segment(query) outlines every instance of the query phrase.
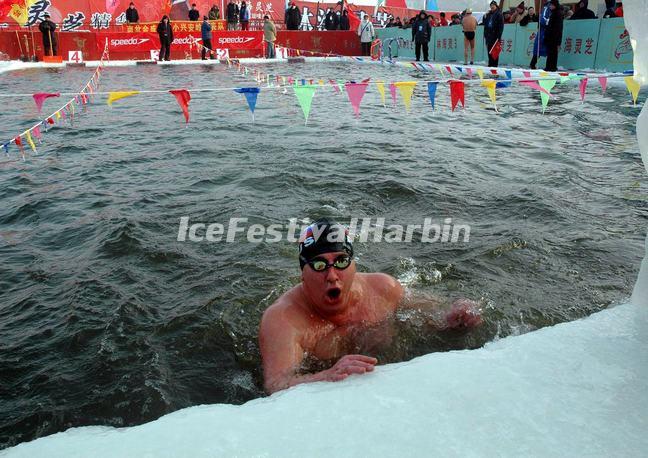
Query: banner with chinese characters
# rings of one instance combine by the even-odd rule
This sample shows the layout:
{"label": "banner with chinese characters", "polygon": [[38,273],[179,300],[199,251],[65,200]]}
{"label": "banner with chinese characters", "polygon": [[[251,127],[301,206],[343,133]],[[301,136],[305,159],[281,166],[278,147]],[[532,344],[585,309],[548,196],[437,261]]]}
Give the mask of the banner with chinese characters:
{"label": "banner with chinese characters", "polygon": [[558,66],[564,66],[564,62],[568,62],[572,68],[585,69],[594,68],[594,64],[599,36],[600,19],[589,20],[565,21],[568,26],[564,27],[563,32],[562,44],[560,50],[558,61]]}
{"label": "banner with chinese characters", "polygon": [[606,69],[609,71],[621,71],[632,67],[634,56],[629,34],[625,27],[623,18],[615,18],[602,20],[600,30],[595,64],[595,68]]}

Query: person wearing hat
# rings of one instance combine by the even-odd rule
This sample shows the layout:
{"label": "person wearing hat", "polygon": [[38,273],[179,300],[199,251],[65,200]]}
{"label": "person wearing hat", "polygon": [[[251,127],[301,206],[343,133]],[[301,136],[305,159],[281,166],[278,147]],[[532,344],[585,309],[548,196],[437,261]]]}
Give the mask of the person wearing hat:
{"label": "person wearing hat", "polygon": [[516,24],[520,23],[525,20],[525,23],[528,23],[528,13],[526,8],[524,2],[521,2],[516,8],[512,15],[511,20],[512,23],[516,23]]}
{"label": "person wearing hat", "polygon": [[285,15],[285,23],[287,30],[298,30],[301,24],[302,16],[299,9],[296,5],[294,1],[290,3],[290,7],[286,10]]}
{"label": "person wearing hat", "polygon": [[53,56],[57,55],[57,42],[55,34],[55,30],[57,29],[57,25],[52,21],[50,20],[50,16],[49,12],[44,14],[44,19],[39,25],[39,29],[43,36],[43,40],[44,54],[46,55]]}
{"label": "person wearing hat", "polygon": [[202,50],[201,55],[201,60],[206,60],[206,54],[209,53],[211,59],[215,58],[213,53],[212,40],[212,27],[208,19],[208,16],[203,16],[203,21],[201,25]]}
{"label": "person wearing hat", "polygon": [[486,42],[486,52],[487,50],[489,60],[488,65],[490,67],[497,67],[498,65],[499,55],[494,56],[491,52],[497,42],[501,40],[504,28],[504,19],[501,11],[498,6],[497,2],[493,0],[490,3],[490,11],[483,17],[484,33],[484,38]]}
{"label": "person wearing hat", "polygon": [[[282,295],[264,312],[259,329],[259,343],[262,359],[265,391],[272,393],[299,384],[320,381],[339,382],[350,375],[371,372],[379,360],[369,355],[376,347],[388,345],[394,332],[390,328],[390,320],[398,309],[425,309],[438,308],[441,302],[435,299],[416,297],[406,294],[398,280],[389,275],[381,273],[360,273],[356,271],[352,241],[347,228],[323,217],[307,227],[301,235],[299,242],[300,283]],[[459,299],[453,302],[449,312],[443,312],[442,323],[428,322],[436,329],[469,329],[480,325],[482,321],[476,303],[467,299]],[[321,370],[326,363],[333,365],[329,368]],[[313,367],[308,367],[307,361],[313,361]]]}
{"label": "person wearing hat", "polygon": [[429,61],[428,52],[428,45],[431,38],[431,28],[426,11],[421,10],[414,23],[412,29],[412,40],[415,44],[415,50],[416,62],[420,61],[421,49],[422,47],[424,61]]}
{"label": "person wearing hat", "polygon": [[468,8],[465,12],[465,14],[462,20],[462,25],[464,37],[464,65],[468,64],[468,56],[470,50],[470,65],[472,65],[474,61],[475,49],[475,37],[476,29],[478,24],[476,19],[472,13],[472,9]]}
{"label": "person wearing hat", "polygon": [[563,25],[563,17],[561,11],[560,5],[558,0],[550,0],[549,6],[551,13],[545,32],[544,38],[547,51],[547,57],[545,71],[557,71],[558,52],[562,41]]}

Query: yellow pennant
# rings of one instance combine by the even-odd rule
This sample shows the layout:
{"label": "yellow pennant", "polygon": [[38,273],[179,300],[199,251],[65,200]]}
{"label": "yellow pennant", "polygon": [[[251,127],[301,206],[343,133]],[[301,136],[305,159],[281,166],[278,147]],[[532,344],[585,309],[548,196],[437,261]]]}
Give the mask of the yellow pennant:
{"label": "yellow pennant", "polygon": [[442,66],[438,64],[437,63],[437,68],[440,72],[443,78],[444,76],[445,78],[445,73]]}
{"label": "yellow pennant", "polygon": [[484,74],[483,69],[479,68],[476,70],[478,75],[481,80],[483,80],[483,78]]}
{"label": "yellow pennant", "polygon": [[409,112],[411,104],[411,98],[413,94],[414,89],[417,83],[414,81],[409,82],[398,82],[394,83],[398,89],[404,102],[407,112]]}
{"label": "yellow pennant", "polygon": [[30,131],[27,131],[26,136],[27,141],[33,152],[36,152],[36,148],[30,133]]}
{"label": "yellow pennant", "polygon": [[113,102],[114,102],[121,99],[139,94],[139,91],[126,91],[122,92],[110,92],[107,101],[108,106],[112,106]]}
{"label": "yellow pennant", "polygon": [[628,76],[624,78],[624,80],[628,90],[632,96],[633,102],[635,106],[640,89],[640,84],[636,81],[634,80],[633,76]]}
{"label": "yellow pennant", "polygon": [[286,85],[286,77],[282,76],[281,78],[282,78],[283,85]]}
{"label": "yellow pennant", "polygon": [[539,77],[545,77],[549,76],[549,73],[545,71],[540,71],[539,75],[541,76]]}
{"label": "yellow pennant", "polygon": [[320,86],[324,86],[324,82],[321,78],[318,82],[318,83]]}
{"label": "yellow pennant", "polygon": [[56,119],[59,120],[61,119],[61,116],[60,111],[57,111],[55,114]]}
{"label": "yellow pennant", "polygon": [[488,94],[491,101],[495,107],[496,111],[497,110],[496,101],[496,81],[494,80],[485,80],[481,82],[481,85],[487,89]]}
{"label": "yellow pennant", "polygon": [[378,90],[380,94],[383,106],[385,106],[386,102],[385,90],[384,83],[383,81],[378,81],[376,84]]}

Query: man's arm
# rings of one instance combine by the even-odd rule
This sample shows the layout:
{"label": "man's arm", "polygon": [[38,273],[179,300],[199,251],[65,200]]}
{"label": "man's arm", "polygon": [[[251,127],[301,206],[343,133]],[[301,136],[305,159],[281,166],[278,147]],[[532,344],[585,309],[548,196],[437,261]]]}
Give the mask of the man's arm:
{"label": "man's arm", "polygon": [[300,375],[298,371],[304,357],[304,350],[299,342],[299,333],[284,308],[279,307],[272,307],[265,311],[261,324],[259,336],[264,375],[264,389],[270,394],[299,384],[320,381],[340,381],[352,374],[361,374],[372,371],[377,360],[368,356],[358,355],[345,355],[331,368],[317,373]]}
{"label": "man's arm", "polygon": [[[398,306],[399,309],[405,309],[416,310],[429,316],[429,323],[439,330],[452,329],[463,329],[476,327],[482,324],[482,319],[478,303],[464,298],[456,300],[450,304],[448,300],[445,300],[430,294],[424,294],[420,292],[414,293],[408,290],[403,296]],[[448,312],[448,305],[450,309]]]}

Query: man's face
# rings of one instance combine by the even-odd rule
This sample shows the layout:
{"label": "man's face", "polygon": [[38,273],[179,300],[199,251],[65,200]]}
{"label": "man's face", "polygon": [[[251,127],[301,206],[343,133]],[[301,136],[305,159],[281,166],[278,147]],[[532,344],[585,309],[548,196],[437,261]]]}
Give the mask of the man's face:
{"label": "man's face", "polygon": [[490,9],[493,13],[497,8],[496,5],[492,4],[490,5]]}
{"label": "man's face", "polygon": [[[316,271],[307,263],[302,270],[302,280],[305,293],[311,302],[319,312],[325,315],[333,315],[342,311],[347,304],[356,271],[355,262],[352,261],[350,266],[343,270],[338,269],[332,266],[321,272]],[[344,252],[333,252],[319,255],[315,258],[323,258],[331,265],[337,257],[348,255]]]}

